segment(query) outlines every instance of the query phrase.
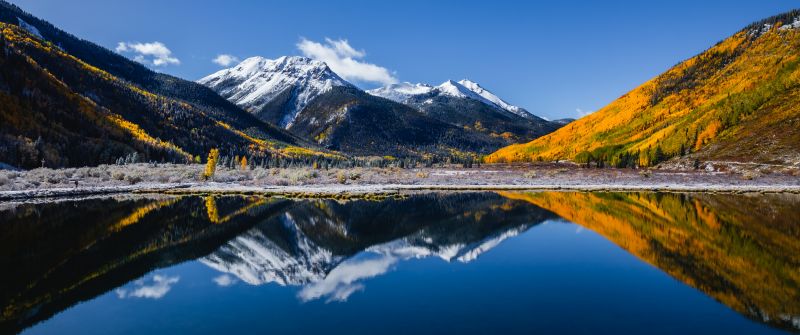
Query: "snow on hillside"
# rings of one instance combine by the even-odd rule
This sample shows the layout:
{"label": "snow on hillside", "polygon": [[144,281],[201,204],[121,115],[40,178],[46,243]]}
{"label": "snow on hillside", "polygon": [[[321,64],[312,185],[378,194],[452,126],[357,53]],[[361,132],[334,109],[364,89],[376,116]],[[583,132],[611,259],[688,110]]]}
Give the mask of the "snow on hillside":
{"label": "snow on hillside", "polygon": [[483,88],[479,84],[466,79],[457,82],[460,84],[483,98],[500,107],[508,111],[523,117],[529,117],[530,113],[526,110],[520,107],[512,105],[503,100],[491,92]]}
{"label": "snow on hillside", "polygon": [[458,82],[450,80],[446,81],[438,86],[432,86],[425,84],[417,84],[407,83],[395,84],[367,91],[367,93],[389,99],[397,102],[404,103],[414,96],[431,94],[435,96],[439,94],[452,97],[472,99],[507,111],[523,117],[529,118],[533,116],[526,110],[520,107],[512,105],[508,103],[489,91],[485,89],[478,84],[469,80],[464,79]]}
{"label": "snow on hillside", "polygon": [[44,38],[38,29],[34,26],[30,24],[18,17],[17,18],[19,22],[19,26],[30,33],[43,40],[44,40]]}
{"label": "snow on hillside", "polygon": [[393,101],[402,103],[410,98],[410,97],[429,93],[435,88],[429,85],[419,83],[415,84],[407,82],[394,84],[367,91],[371,95],[382,97]]}

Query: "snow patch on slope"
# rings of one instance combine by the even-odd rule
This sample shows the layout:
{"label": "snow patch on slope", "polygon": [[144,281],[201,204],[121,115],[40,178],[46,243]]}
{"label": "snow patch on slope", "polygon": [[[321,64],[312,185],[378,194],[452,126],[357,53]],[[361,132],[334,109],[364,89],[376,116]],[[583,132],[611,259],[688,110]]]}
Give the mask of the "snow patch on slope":
{"label": "snow patch on slope", "polygon": [[369,94],[381,97],[401,103],[407,100],[413,96],[431,93],[430,92],[435,88],[429,85],[419,83],[415,84],[407,82],[402,82],[404,83],[393,84],[367,91]]}
{"label": "snow patch on slope", "polygon": [[465,79],[457,82],[450,80],[446,81],[438,86],[432,86],[425,84],[417,84],[407,83],[395,84],[367,91],[369,94],[389,99],[401,103],[405,103],[415,96],[424,95],[441,95],[459,98],[463,98],[475,100],[497,108],[502,109],[517,115],[528,118],[533,117],[528,111],[520,107],[512,105],[482,87],[478,84],[469,80]]}
{"label": "snow patch on slope", "polygon": [[483,98],[500,107],[508,111],[521,116],[526,117],[530,116],[530,113],[526,110],[520,107],[512,105],[508,103],[491,92],[483,88],[479,84],[466,79],[457,82],[460,84]]}
{"label": "snow patch on slope", "polygon": [[20,27],[32,34],[43,40],[44,40],[44,38],[40,31],[34,26],[28,23],[22,19],[18,17],[17,17],[19,24]]}

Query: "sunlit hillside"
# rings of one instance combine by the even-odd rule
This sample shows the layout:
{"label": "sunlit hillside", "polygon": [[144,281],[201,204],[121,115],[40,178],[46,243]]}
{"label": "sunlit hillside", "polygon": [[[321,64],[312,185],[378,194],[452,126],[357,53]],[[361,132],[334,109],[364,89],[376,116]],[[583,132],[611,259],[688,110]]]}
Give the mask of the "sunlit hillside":
{"label": "sunlit hillside", "polygon": [[289,156],[325,154],[290,144],[282,140],[297,143],[295,138],[258,121],[243,120],[234,115],[226,114],[220,109],[172,98],[146,90],[131,82],[117,77],[70,54],[54,44],[15,25],[0,23],[0,46],[4,51],[0,57],[0,138],[5,144],[0,153],[0,161],[24,168],[77,166],[113,163],[121,157],[136,153],[142,161],[188,162],[201,160],[211,148],[219,148],[226,152],[257,157],[268,155]]}
{"label": "sunlit hillside", "polygon": [[555,132],[528,143],[508,146],[486,157],[487,162],[511,162],[565,159],[604,166],[651,166],[671,158],[681,156],[695,159],[790,164],[800,163],[800,91],[800,11],[796,10],[751,25],[700,54],[679,64],[626,94],[594,113],[575,121]]}

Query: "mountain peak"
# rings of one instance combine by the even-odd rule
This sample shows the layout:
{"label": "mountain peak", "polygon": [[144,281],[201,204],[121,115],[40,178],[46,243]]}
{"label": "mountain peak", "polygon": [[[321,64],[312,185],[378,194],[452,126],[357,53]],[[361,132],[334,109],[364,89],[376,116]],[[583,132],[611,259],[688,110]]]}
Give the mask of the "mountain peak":
{"label": "mountain peak", "polygon": [[434,87],[424,84],[414,84],[408,83],[394,84],[372,90],[367,91],[367,93],[403,103],[415,96],[426,94],[435,93],[451,97],[472,99],[526,118],[535,117],[525,109],[510,104],[484,88],[477,83],[468,79],[463,79],[457,82],[452,80],[446,80],[441,84]]}
{"label": "mountain peak", "polygon": [[221,70],[199,80],[199,83],[209,87],[237,105],[253,113],[259,113],[274,99],[280,95],[286,95],[286,108],[281,108],[281,114],[274,120],[270,120],[285,128],[290,127],[296,116],[312,99],[336,86],[353,86],[340,77],[329,68],[326,63],[306,57],[298,56],[283,56],[273,60],[262,57],[256,56],[246,59],[233,67]]}

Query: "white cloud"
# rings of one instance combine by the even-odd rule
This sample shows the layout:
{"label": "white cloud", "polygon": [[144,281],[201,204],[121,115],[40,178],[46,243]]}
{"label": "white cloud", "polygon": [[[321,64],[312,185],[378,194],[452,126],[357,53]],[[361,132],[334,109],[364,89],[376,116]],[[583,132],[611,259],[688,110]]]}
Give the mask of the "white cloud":
{"label": "white cloud", "polygon": [[217,277],[213,278],[213,280],[217,285],[221,287],[225,287],[230,286],[236,283],[237,281],[236,279],[226,274],[224,274]]}
{"label": "white cloud", "polygon": [[146,280],[142,279],[134,282],[134,288],[127,289],[123,288],[120,288],[114,291],[120,299],[132,297],[139,298],[159,299],[166,295],[170,291],[172,286],[179,281],[180,277],[176,276],[172,277],[159,275],[154,275],[151,279],[151,284],[148,285]]}
{"label": "white cloud", "polygon": [[327,301],[346,301],[350,295],[363,289],[365,286],[357,281],[371,278],[386,273],[391,266],[397,262],[397,258],[383,255],[381,257],[363,260],[350,260],[343,263],[332,270],[323,280],[312,283],[306,286],[298,293],[298,297],[303,301],[315,300],[327,296]]}
{"label": "white cloud", "polygon": [[585,111],[580,108],[576,108],[576,112],[579,118],[586,116],[593,113],[593,111]]}
{"label": "white cloud", "polygon": [[213,63],[226,67],[231,65],[231,64],[239,62],[239,58],[235,56],[228,54],[221,54],[212,60]]}
{"label": "white cloud", "polygon": [[304,56],[325,62],[332,70],[345,79],[349,80],[367,82],[374,82],[386,85],[399,82],[396,78],[392,75],[388,69],[377,65],[364,62],[362,60],[366,55],[365,51],[361,50],[357,50],[351,46],[347,40],[332,40],[328,38],[325,39],[325,44],[312,41],[302,38],[297,47]]}
{"label": "white cloud", "polygon": [[119,42],[115,49],[119,54],[128,53],[133,53],[134,55],[133,59],[141,63],[147,64],[151,64],[155,66],[176,65],[180,65],[180,60],[177,58],[172,56],[172,51],[162,43],[157,41],[154,42],[144,43]]}

